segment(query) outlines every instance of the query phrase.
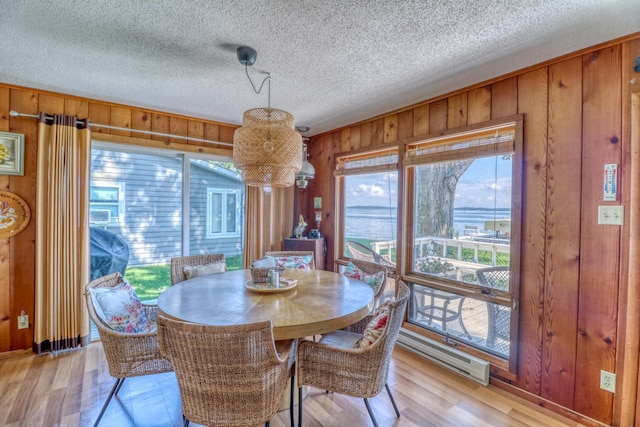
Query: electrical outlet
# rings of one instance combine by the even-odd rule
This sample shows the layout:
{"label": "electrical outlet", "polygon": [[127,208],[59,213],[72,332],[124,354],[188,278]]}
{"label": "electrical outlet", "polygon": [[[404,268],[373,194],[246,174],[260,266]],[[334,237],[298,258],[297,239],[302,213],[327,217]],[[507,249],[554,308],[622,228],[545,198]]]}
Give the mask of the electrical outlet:
{"label": "electrical outlet", "polygon": [[598,224],[609,225],[624,225],[624,206],[598,206]]}
{"label": "electrical outlet", "polygon": [[604,390],[608,391],[615,394],[616,382],[616,375],[613,373],[607,371],[601,370],[600,383],[600,388]]}
{"label": "electrical outlet", "polygon": [[18,317],[18,329],[27,329],[29,326],[28,315],[24,314],[19,316]]}

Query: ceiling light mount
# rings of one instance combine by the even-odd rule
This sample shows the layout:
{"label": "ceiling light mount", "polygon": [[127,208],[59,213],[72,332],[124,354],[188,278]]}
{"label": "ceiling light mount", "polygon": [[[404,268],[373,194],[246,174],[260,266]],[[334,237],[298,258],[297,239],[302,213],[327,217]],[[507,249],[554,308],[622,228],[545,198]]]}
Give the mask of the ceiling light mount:
{"label": "ceiling light mount", "polygon": [[257,58],[257,54],[256,50],[248,46],[241,46],[237,48],[237,57],[239,61],[242,65],[248,66],[252,66],[255,62]]}
{"label": "ceiling light mount", "polygon": [[263,80],[258,89],[257,89],[250,76],[248,72],[248,67],[253,65],[257,58],[257,54],[256,50],[248,46],[241,46],[237,48],[237,56],[240,63],[245,66],[245,71],[248,78],[256,94],[260,94],[261,91],[264,85],[267,80],[269,81],[268,90],[268,107],[270,107],[270,89],[271,73],[268,72],[266,77]]}

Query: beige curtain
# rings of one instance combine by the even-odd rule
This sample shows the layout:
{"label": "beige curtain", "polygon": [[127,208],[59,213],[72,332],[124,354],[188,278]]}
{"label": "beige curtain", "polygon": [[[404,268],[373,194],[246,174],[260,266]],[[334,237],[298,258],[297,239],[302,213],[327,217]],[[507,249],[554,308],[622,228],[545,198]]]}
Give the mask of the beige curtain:
{"label": "beige curtain", "polygon": [[245,237],[245,251],[244,264],[247,269],[254,260],[261,258],[266,251],[282,251],[283,239],[292,235],[294,210],[294,187],[265,189],[258,187],[248,186],[247,191],[247,206],[246,213],[247,223]]}
{"label": "beige curtain", "polygon": [[89,323],[83,295],[85,285],[89,278],[89,242],[88,197],[90,165],[90,132],[85,122],[77,122],[76,117],[56,115],[52,118],[41,113],[39,118],[36,199],[36,269],[34,351],[38,353],[65,349],[87,344],[90,340]]}

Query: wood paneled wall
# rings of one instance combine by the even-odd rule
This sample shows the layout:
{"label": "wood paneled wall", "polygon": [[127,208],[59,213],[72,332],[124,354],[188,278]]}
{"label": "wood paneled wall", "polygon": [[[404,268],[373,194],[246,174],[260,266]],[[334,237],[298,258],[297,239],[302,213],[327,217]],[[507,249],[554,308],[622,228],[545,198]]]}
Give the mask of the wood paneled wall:
{"label": "wood paneled wall", "polygon": [[[25,176],[0,175],[0,190],[16,193],[28,203],[34,219],[40,209],[47,209],[35,205],[36,162],[37,154],[37,121],[30,118],[14,118],[9,115],[10,110],[28,114],[48,113],[74,115],[80,118],[89,118],[92,123],[172,134],[222,142],[232,142],[236,126],[166,114],[74,97],[0,84],[0,131],[25,134]],[[33,328],[17,330],[17,317],[23,309],[33,320],[35,279],[35,221],[32,220],[25,230],[16,236],[0,240],[0,352],[20,349],[31,348],[33,341]],[[231,150],[218,145],[172,138],[166,138],[122,131],[93,128],[92,132],[95,139],[97,134],[107,134],[114,138],[134,136],[143,144],[171,147],[181,146],[192,151],[199,151],[205,147],[209,151]]]}
{"label": "wood paneled wall", "polygon": [[[312,138],[309,144],[310,161],[316,166],[316,177],[298,201],[298,211],[312,213],[312,196],[322,196],[324,218],[320,231],[329,236],[328,266],[334,261],[334,183],[335,153],[400,143],[405,139],[436,134],[441,131],[518,114],[524,114],[524,164],[522,198],[523,212],[519,340],[517,381],[504,387],[548,405],[566,408],[604,423],[624,426],[633,424],[637,378],[625,378],[622,366],[623,331],[640,325],[625,325],[618,320],[624,316],[618,309],[626,309],[628,227],[597,225],[598,205],[624,205],[628,213],[630,172],[630,93],[640,90],[640,74],[633,72],[634,60],[640,53],[640,35],[636,35],[589,49],[438,98]],[[600,370],[615,372],[619,381],[634,382],[632,396],[627,393],[624,399],[634,399],[630,404],[620,403],[624,397],[606,392],[599,388]],[[618,163],[620,172],[618,202],[603,202],[603,168],[606,163]],[[631,344],[637,353],[638,342]]]}

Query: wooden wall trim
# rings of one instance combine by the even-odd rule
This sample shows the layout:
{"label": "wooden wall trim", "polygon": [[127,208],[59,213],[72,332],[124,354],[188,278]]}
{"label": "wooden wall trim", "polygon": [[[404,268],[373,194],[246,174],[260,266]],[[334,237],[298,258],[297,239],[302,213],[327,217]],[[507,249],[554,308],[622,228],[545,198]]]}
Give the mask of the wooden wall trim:
{"label": "wooden wall trim", "polygon": [[614,425],[624,426],[629,425],[638,425],[640,414],[636,412],[636,400],[640,394],[637,390],[638,384],[638,349],[640,338],[639,333],[640,319],[629,317],[640,316],[637,304],[640,298],[637,294],[638,286],[638,273],[632,281],[631,268],[640,253],[636,252],[632,255],[631,245],[639,236],[631,236],[631,227],[637,227],[640,217],[631,220],[631,212],[640,208],[633,207],[631,202],[638,203],[638,184],[632,179],[640,179],[638,172],[640,165],[637,155],[640,144],[640,105],[638,99],[640,95],[640,76],[634,69],[635,59],[640,52],[640,38],[622,44],[622,149],[621,202],[625,209],[625,224],[622,229],[620,268],[620,285],[617,352],[616,357],[616,376],[620,379],[617,383],[618,390],[614,398]]}
{"label": "wooden wall trim", "polygon": [[582,414],[562,406],[556,403],[521,389],[513,385],[494,377],[490,377],[490,385],[522,398],[537,405],[551,410],[568,418],[580,423],[582,425],[590,427],[609,427],[609,425],[588,417]]}
{"label": "wooden wall trim", "polygon": [[[0,353],[7,351],[11,348],[10,341],[12,327],[14,324],[11,320],[11,294],[9,284],[11,280],[10,251],[9,237],[0,241],[0,275],[3,279],[0,283]],[[0,131],[7,132],[10,130],[9,125],[9,115],[0,114]],[[0,106],[9,104],[9,89],[0,87]],[[0,190],[9,190],[9,175],[0,175]]]}
{"label": "wooden wall trim", "polygon": [[390,152],[394,150],[398,150],[398,147],[402,144],[396,143],[391,144],[386,144],[383,146],[372,148],[372,147],[341,151],[335,154],[336,160],[346,157],[354,158],[361,154],[363,158],[364,157],[375,157],[381,153]]}
{"label": "wooden wall trim", "polygon": [[640,91],[631,95],[631,137],[630,142],[631,148],[631,175],[629,217],[629,252],[628,277],[624,294],[626,294],[624,309],[620,314],[623,323],[626,327],[626,335],[623,349],[623,358],[619,372],[625,373],[620,379],[617,390],[620,394],[619,402],[616,406],[615,416],[618,420],[617,425],[631,425],[640,423],[640,414],[636,414],[636,409],[640,403],[638,389],[640,327],[640,265],[637,261],[640,257]]}
{"label": "wooden wall trim", "polygon": [[[0,86],[5,88],[26,91],[33,91],[37,92],[39,96],[49,96],[57,99],[64,98],[65,102],[65,114],[71,115],[75,115],[81,118],[87,116],[89,113],[75,113],[69,111],[70,103],[76,102],[89,103],[115,109],[115,115],[124,113],[128,115],[127,110],[132,110],[131,117],[137,112],[147,114],[157,114],[170,116],[177,119],[181,119],[191,121],[195,121],[235,128],[242,127],[238,124],[233,124],[202,118],[184,115],[176,113],[170,113],[140,106],[130,106],[114,102],[106,101],[40,89],[30,88],[18,85],[0,82]],[[48,113],[55,114],[54,112],[46,111],[43,107],[42,111]],[[104,120],[100,123],[105,123],[111,120]],[[133,128],[140,129],[140,125]],[[23,113],[26,111],[18,111]]]}
{"label": "wooden wall trim", "polygon": [[523,114],[516,114],[483,122],[466,125],[461,125],[457,127],[451,128],[434,133],[408,138],[398,141],[398,144],[403,145],[419,144],[425,141],[438,140],[438,139],[445,140],[449,143],[453,140],[460,140],[469,139],[468,134],[476,133],[482,129],[489,129],[493,128],[494,132],[498,128],[502,128],[511,123],[522,122],[524,118]]}
{"label": "wooden wall trim", "polygon": [[135,137],[129,136],[123,136],[108,134],[102,134],[96,133],[92,135],[92,141],[102,141],[112,143],[127,145],[133,145],[147,148],[162,149],[202,154],[219,155],[229,157],[232,153],[232,148],[217,148],[206,146],[199,146],[173,142],[168,139],[165,141],[159,141]]}
{"label": "wooden wall trim", "polygon": [[[544,305],[546,234],[547,172],[548,90],[548,70],[544,68],[529,72],[518,77],[516,91],[510,96],[516,96],[518,112],[524,113],[524,141],[522,177],[523,186],[522,195],[521,257],[519,310],[518,375],[517,385],[527,391],[539,395],[541,390],[543,333]],[[506,99],[507,105],[511,105],[511,99]]]}

